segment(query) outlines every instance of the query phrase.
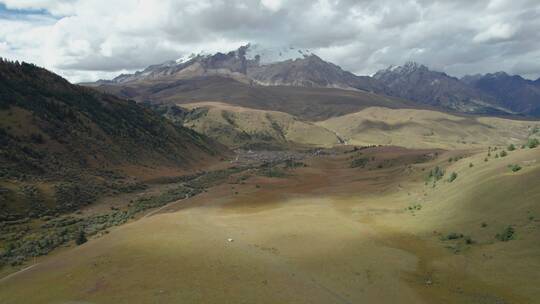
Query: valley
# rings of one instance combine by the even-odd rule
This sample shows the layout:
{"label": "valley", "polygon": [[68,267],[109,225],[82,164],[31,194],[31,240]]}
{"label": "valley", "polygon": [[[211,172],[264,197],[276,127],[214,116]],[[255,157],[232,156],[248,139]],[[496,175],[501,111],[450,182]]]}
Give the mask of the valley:
{"label": "valley", "polygon": [[[408,149],[388,146],[359,149],[348,147],[336,148],[300,161],[306,165],[287,169],[277,164],[276,170],[285,170],[286,175],[268,176],[246,171],[231,175],[228,179],[191,198],[172,203],[147,217],[110,229],[110,233],[92,238],[83,245],[42,258],[36,266],[0,282],[0,298],[4,303],[81,302],[107,303],[139,301],[146,302],[241,302],[352,303],[364,301],[412,303],[529,303],[540,296],[539,291],[530,282],[538,280],[539,228],[540,208],[536,202],[540,196],[536,182],[540,176],[540,149],[518,149],[498,158],[493,155],[485,162],[487,149],[453,151]],[[446,172],[440,179],[429,179],[429,172],[438,166]],[[509,164],[519,164],[522,168],[514,173],[508,168]],[[512,234],[507,239],[500,236],[511,226]],[[450,181],[450,172],[455,172],[458,177]],[[356,159],[367,159],[358,167]],[[36,292],[28,295],[27,287]]]}

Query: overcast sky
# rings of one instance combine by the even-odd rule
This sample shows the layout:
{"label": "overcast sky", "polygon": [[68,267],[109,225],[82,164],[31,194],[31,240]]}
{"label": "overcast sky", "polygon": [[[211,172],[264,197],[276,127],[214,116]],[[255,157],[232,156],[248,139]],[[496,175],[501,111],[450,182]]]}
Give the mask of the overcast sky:
{"label": "overcast sky", "polygon": [[233,50],[248,42],[277,47],[288,46],[310,50],[323,58],[359,75],[372,74],[382,68],[412,60],[455,76],[504,70],[531,79],[540,78],[540,0],[419,0],[413,1],[399,0],[291,0],[153,0],[0,0],[0,56],[35,63],[50,69],[74,82],[111,78],[122,72],[132,71],[199,51],[211,52]]}

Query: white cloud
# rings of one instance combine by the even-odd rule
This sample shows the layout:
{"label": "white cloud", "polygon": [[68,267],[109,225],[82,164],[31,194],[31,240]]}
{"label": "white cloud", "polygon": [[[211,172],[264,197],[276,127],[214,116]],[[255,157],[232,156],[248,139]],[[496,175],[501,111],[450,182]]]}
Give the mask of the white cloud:
{"label": "white cloud", "polygon": [[516,32],[515,28],[509,24],[504,24],[498,23],[491,26],[484,31],[477,34],[473,39],[476,42],[481,42],[479,43],[487,42],[491,42],[502,41],[507,40],[513,37]]}
{"label": "white cloud", "polygon": [[[1,56],[33,62],[46,67],[74,81],[87,80],[111,76],[202,51],[228,51],[248,42],[279,47],[292,45],[298,48],[309,49],[322,57],[356,73],[370,74],[389,65],[415,60],[457,75],[506,69],[510,73],[526,72],[530,76],[540,76],[540,70],[523,69],[528,61],[538,60],[537,51],[540,47],[540,2],[533,0],[513,0],[512,5],[500,0],[478,0],[433,1],[415,0],[402,1],[398,7],[393,0],[289,0],[114,0],[0,0],[8,9],[31,10],[31,14],[21,11],[0,13],[0,44]],[[11,13],[11,17],[1,17]]]}
{"label": "white cloud", "polygon": [[261,0],[261,4],[267,8],[273,11],[277,11],[281,8],[282,4],[282,1],[280,0]]}

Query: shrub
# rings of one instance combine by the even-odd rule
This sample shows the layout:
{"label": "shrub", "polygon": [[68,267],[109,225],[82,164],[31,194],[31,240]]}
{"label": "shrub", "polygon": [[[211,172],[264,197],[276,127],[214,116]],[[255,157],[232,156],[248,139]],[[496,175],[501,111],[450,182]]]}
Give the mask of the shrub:
{"label": "shrub", "polygon": [[522,167],[517,164],[512,164],[508,166],[512,172],[516,172],[522,169]]}
{"label": "shrub", "polygon": [[81,245],[87,242],[86,234],[85,234],[84,230],[81,229],[78,233],[77,237],[75,241],[77,245]]}
{"label": "shrub", "polygon": [[448,182],[453,182],[457,177],[458,176],[456,172],[452,172],[448,179]]}
{"label": "shrub", "polygon": [[503,151],[500,152],[500,157],[504,157],[508,155],[507,152],[503,150]]}
{"label": "shrub", "polygon": [[475,166],[473,165],[475,164],[471,163],[469,164],[469,168],[471,168]]}
{"label": "shrub", "polygon": [[514,151],[516,149],[514,144],[510,144],[507,149],[509,151]]}
{"label": "shrub", "polygon": [[453,233],[449,233],[446,237],[447,240],[453,240],[463,238],[464,236],[463,234],[452,232]]}
{"label": "shrub", "polygon": [[538,139],[534,138],[530,139],[529,139],[527,143],[527,147],[533,149],[531,148],[536,148],[540,143]]}
{"label": "shrub", "polygon": [[501,241],[507,241],[515,239],[515,231],[513,227],[511,226],[507,226],[502,232],[495,235],[495,238]]}
{"label": "shrub", "polygon": [[487,227],[487,223],[486,222],[482,222],[481,225],[482,229],[483,228]]}
{"label": "shrub", "polygon": [[360,167],[364,168],[369,161],[369,159],[367,158],[357,158],[359,159],[354,159],[351,163],[350,167],[353,168]]}
{"label": "shrub", "polygon": [[445,174],[444,169],[443,169],[438,166],[435,167],[435,168],[431,170],[428,176],[429,181],[430,180],[432,179],[435,181],[440,180],[444,175]]}
{"label": "shrub", "polygon": [[414,204],[416,205],[412,205],[406,208],[406,210],[413,211],[411,212],[415,211],[418,211],[422,209],[422,205],[420,204]]}
{"label": "shrub", "polygon": [[43,136],[39,133],[32,133],[30,136],[31,141],[37,144],[41,144],[45,142],[44,141]]}

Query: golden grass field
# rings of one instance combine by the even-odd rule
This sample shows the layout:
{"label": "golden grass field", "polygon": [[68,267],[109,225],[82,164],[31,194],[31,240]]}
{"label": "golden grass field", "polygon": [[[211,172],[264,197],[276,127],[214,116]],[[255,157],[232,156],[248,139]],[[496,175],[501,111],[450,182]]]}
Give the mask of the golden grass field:
{"label": "golden grass field", "polygon": [[189,109],[200,108],[208,108],[208,113],[202,117],[186,122],[185,126],[207,135],[230,147],[236,147],[251,143],[264,142],[275,145],[285,146],[289,144],[318,146],[323,147],[331,147],[339,143],[338,137],[332,132],[322,127],[310,122],[300,120],[292,115],[283,112],[260,110],[231,105],[219,102],[200,102],[189,104],[182,104],[181,106]]}
{"label": "golden grass field", "polygon": [[[532,129],[540,127],[540,122],[515,120],[493,117],[461,116],[436,111],[413,109],[394,109],[379,107],[369,107],[357,112],[316,122],[305,121],[284,112],[261,110],[231,105],[220,102],[198,102],[179,105],[188,109],[201,108],[208,108],[208,113],[194,120],[187,121],[184,125],[213,138],[230,147],[240,147],[247,144],[264,141],[275,146],[287,147],[294,146],[331,147],[342,142],[353,145],[392,145],[413,148],[468,149],[499,145],[520,144],[527,141]],[[247,133],[252,138],[246,138]]]}
{"label": "golden grass field", "polygon": [[[65,249],[43,258],[35,267],[0,281],[0,303],[540,303],[540,186],[540,149],[519,149],[502,158],[491,157],[485,162],[487,150],[410,150],[394,147],[378,147],[347,153],[345,146],[336,155],[316,156],[306,160],[308,167],[295,169],[290,176],[283,178],[251,177],[243,184],[225,183],[191,199],[174,203],[157,213],[111,230],[108,234],[77,247]],[[434,187],[425,181],[428,172],[436,165],[444,167],[447,173]],[[510,224],[516,230],[515,239],[503,243],[493,237]],[[376,157],[364,167],[350,168],[351,158]],[[472,237],[473,244],[466,244],[465,239],[441,240],[444,236],[452,232]],[[516,173],[508,169],[508,164],[520,164],[523,168]],[[459,176],[451,183],[446,180],[451,171]],[[463,156],[457,162],[448,162],[448,157]]]}
{"label": "golden grass field", "polygon": [[473,147],[484,147],[497,145],[520,144],[526,141],[532,129],[540,126],[540,121],[523,121],[491,117],[460,116],[429,110],[407,109],[393,109],[378,107],[370,107],[358,112],[328,119],[317,124],[335,132],[350,144],[359,145],[369,145],[373,144],[394,145],[412,148],[422,148],[465,149]]}

